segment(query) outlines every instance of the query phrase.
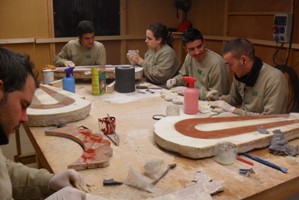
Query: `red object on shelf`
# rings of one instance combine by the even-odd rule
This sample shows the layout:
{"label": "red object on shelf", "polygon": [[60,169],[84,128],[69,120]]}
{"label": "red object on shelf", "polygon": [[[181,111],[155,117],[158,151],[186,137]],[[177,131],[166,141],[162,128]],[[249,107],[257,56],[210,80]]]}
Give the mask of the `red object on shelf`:
{"label": "red object on shelf", "polygon": [[186,29],[192,27],[192,25],[190,21],[184,21],[180,23],[178,28],[177,32],[182,32]]}

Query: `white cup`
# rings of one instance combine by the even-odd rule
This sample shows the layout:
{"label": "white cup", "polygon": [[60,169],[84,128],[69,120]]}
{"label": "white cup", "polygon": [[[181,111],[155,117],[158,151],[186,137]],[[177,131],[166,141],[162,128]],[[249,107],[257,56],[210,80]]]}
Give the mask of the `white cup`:
{"label": "white cup", "polygon": [[214,160],[221,164],[232,164],[236,159],[238,151],[236,145],[230,142],[224,141],[220,142],[215,145],[215,155]]}
{"label": "white cup", "polygon": [[43,82],[44,84],[48,84],[54,81],[54,74],[53,70],[47,69],[42,71],[43,73]]}

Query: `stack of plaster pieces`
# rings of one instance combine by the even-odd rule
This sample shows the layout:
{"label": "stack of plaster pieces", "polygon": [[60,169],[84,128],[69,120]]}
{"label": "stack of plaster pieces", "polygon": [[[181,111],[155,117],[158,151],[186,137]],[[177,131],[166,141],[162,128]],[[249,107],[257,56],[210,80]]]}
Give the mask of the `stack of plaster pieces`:
{"label": "stack of plaster pieces", "polygon": [[179,105],[183,105],[184,99],[184,95],[183,97],[184,91],[187,87],[181,86],[177,86],[179,87],[175,87],[170,90],[165,90],[161,92],[161,96],[165,101],[172,102],[174,104]]}
{"label": "stack of plaster pieces", "polygon": [[269,147],[270,152],[275,155],[286,156],[293,156],[293,157],[299,154],[299,145],[295,146],[290,146],[287,139],[285,139],[284,134],[281,130],[278,129],[273,131],[273,135],[270,146]]}
{"label": "stack of plaster pieces", "polygon": [[[184,90],[188,87],[182,86],[177,86],[179,87],[175,87],[169,90],[164,90],[160,93],[162,98],[166,101],[171,102],[176,105],[183,105],[184,101]],[[208,101],[199,101],[198,104],[199,112],[203,114],[205,114],[209,115],[204,117],[211,117],[215,115],[217,115],[224,112],[223,109],[219,108],[213,108],[210,106]]]}

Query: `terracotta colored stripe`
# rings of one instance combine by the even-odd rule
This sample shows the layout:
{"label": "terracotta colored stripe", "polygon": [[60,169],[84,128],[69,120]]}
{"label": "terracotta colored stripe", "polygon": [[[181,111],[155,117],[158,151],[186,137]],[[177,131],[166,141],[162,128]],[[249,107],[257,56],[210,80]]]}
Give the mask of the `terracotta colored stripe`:
{"label": "terracotta colored stripe", "polygon": [[180,121],[175,124],[175,129],[180,133],[187,136],[196,138],[209,139],[221,138],[236,135],[250,132],[255,131],[259,128],[265,129],[270,128],[277,127],[290,124],[299,123],[299,120],[285,120],[278,122],[271,122],[254,125],[243,126],[241,127],[229,128],[220,130],[202,131],[195,128],[196,125],[201,124],[212,123],[223,122],[227,122],[247,120],[252,120],[272,118],[279,118],[283,117],[284,118],[288,117],[288,115],[266,115],[262,116],[241,116],[229,117],[207,118],[193,118]]}
{"label": "terracotta colored stripe", "polygon": [[57,100],[58,102],[55,104],[45,105],[40,103],[40,101],[34,96],[33,100],[30,106],[30,108],[37,109],[48,109],[59,108],[67,106],[72,104],[76,101],[75,100],[67,96],[57,92],[48,88],[44,87],[41,84],[40,89],[41,89],[48,94],[53,98]]}

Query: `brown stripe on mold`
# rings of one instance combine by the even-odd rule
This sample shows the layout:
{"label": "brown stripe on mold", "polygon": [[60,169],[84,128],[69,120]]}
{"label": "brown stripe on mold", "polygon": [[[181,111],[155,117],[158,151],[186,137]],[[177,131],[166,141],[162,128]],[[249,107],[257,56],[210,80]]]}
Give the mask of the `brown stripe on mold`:
{"label": "brown stripe on mold", "polygon": [[200,124],[204,124],[222,122],[227,122],[247,120],[252,120],[272,118],[286,118],[290,115],[283,114],[281,115],[270,115],[248,116],[238,116],[228,117],[206,118],[193,118],[187,119],[180,121],[175,124],[175,129],[180,133],[187,136],[196,138],[209,139],[221,138],[236,135],[250,132],[255,131],[259,128],[265,129],[270,128],[277,127],[290,124],[299,123],[299,120],[285,120],[277,122],[271,122],[254,125],[243,126],[241,127],[229,128],[220,130],[202,131],[195,128],[196,125]]}
{"label": "brown stripe on mold", "polygon": [[48,94],[53,98],[57,100],[57,103],[55,104],[51,104],[47,105],[41,104],[39,100],[34,96],[33,100],[30,106],[30,108],[35,109],[48,109],[59,108],[67,106],[72,104],[76,101],[75,100],[63,94],[62,94],[50,89],[51,88],[47,88],[41,85],[40,88],[41,89]]}

